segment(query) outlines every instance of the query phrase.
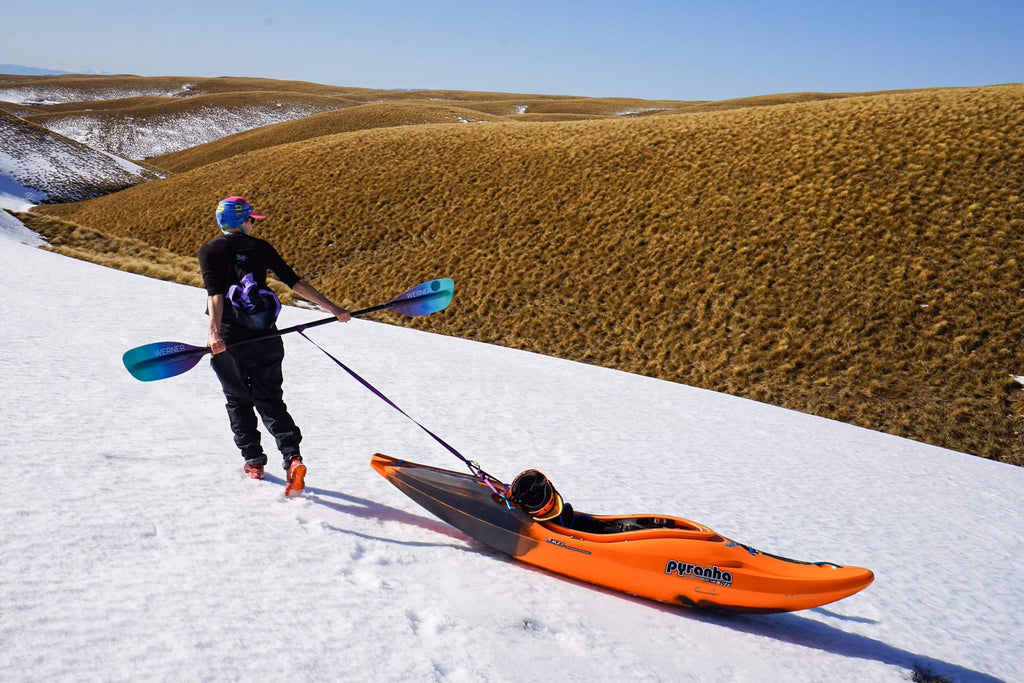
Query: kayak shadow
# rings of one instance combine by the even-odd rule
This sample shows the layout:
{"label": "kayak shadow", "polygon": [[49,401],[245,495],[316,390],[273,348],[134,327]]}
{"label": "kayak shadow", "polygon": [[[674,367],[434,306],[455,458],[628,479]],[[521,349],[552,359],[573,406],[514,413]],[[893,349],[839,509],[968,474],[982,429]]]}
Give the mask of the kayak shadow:
{"label": "kayak shadow", "polygon": [[[1003,679],[929,656],[911,652],[863,635],[848,632],[836,627],[793,613],[765,615],[752,615],[696,612],[693,616],[698,619],[748,633],[851,658],[875,661],[888,665],[904,668],[912,672],[920,670],[929,672],[940,680],[954,680],[960,683],[1004,683]],[[835,616],[852,621],[872,623],[872,620]],[[834,614],[824,610],[830,617]]]}
{"label": "kayak shadow", "polygon": [[876,624],[879,622],[873,619],[853,616],[845,615],[820,607],[816,607],[809,610],[810,611],[821,614],[828,617],[850,622],[868,624]]}
{"label": "kayak shadow", "polygon": [[[307,487],[305,499],[340,513],[366,519],[373,519],[381,521],[390,521],[414,526],[461,541],[470,542],[469,537],[445,523],[387,506],[375,501],[321,488]],[[450,547],[465,550],[476,550],[470,545],[460,546],[449,544],[398,541],[374,536],[374,540],[420,546]],[[333,530],[361,536],[365,535],[331,526]]]}

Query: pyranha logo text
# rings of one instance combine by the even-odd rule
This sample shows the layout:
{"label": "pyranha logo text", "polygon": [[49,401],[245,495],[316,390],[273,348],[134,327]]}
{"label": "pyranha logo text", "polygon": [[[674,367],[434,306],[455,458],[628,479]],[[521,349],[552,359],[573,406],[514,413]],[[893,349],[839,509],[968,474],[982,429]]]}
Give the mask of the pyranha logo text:
{"label": "pyranha logo text", "polygon": [[666,562],[665,573],[667,574],[676,573],[679,577],[691,576],[706,582],[726,586],[731,586],[733,581],[732,573],[726,571],[722,571],[718,566],[707,567],[679,561],[675,560],[670,560]]}

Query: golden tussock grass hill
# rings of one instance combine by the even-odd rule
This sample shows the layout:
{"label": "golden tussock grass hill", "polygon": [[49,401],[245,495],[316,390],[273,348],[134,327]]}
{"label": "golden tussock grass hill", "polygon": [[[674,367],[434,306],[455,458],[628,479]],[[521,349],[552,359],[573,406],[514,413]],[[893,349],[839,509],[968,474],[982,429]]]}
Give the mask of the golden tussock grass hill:
{"label": "golden tussock grass hill", "polygon": [[143,118],[157,114],[189,113],[198,109],[221,106],[227,108],[243,106],[265,105],[269,102],[295,102],[305,104],[316,104],[331,108],[359,105],[360,101],[338,96],[325,96],[287,91],[254,92],[244,91],[233,93],[220,93],[208,95],[172,96],[141,96],[116,99],[87,100],[48,104],[19,105],[22,118],[44,120],[68,113],[75,115],[111,113],[121,116],[138,116]]}
{"label": "golden tussock grass hill", "polygon": [[[208,143],[168,154],[149,158],[148,162],[166,171],[178,173],[240,154],[273,146],[331,134],[386,127],[435,123],[470,123],[506,121],[524,122],[580,120],[616,116],[643,115],[649,112],[668,111],[686,103],[672,102],[654,102],[632,99],[541,98],[506,95],[504,99],[473,99],[494,97],[493,93],[460,93],[429,91],[425,93],[377,93],[373,96],[389,95],[385,102],[373,102],[242,132]],[[245,93],[251,98],[266,97],[260,93]],[[355,99],[345,99],[350,104],[361,104]],[[359,97],[372,97],[368,94]]]}
{"label": "golden tussock grass hill", "polygon": [[279,92],[250,92],[228,93],[181,98],[146,97],[101,101],[94,107],[94,102],[80,103],[70,103],[49,108],[48,112],[22,116],[26,119],[45,126],[55,119],[67,119],[77,117],[88,117],[100,120],[113,117],[120,120],[127,115],[144,125],[149,118],[186,115],[213,108],[228,110],[247,107],[264,106],[271,102],[275,106],[298,105],[321,111],[340,108],[345,104],[336,98],[283,91]]}
{"label": "golden tussock grass hill", "polygon": [[149,163],[170,172],[177,173],[244,153],[291,142],[296,142],[320,136],[375,128],[436,123],[477,122],[499,119],[473,110],[458,108],[439,103],[401,102],[365,104],[242,132],[212,142],[169,154],[150,158]]}
{"label": "golden tussock grass hill", "polygon": [[70,257],[150,277],[198,287],[202,287],[202,277],[196,272],[194,259],[154,246],[133,238],[112,236],[61,219],[34,213],[20,213],[15,215],[34,231],[45,236],[49,245],[47,249]]}
{"label": "golden tussock grass hill", "polygon": [[[159,96],[139,96],[120,99],[93,100],[66,102],[51,104],[38,104],[21,106],[22,112],[18,115],[27,118],[57,114],[68,112],[80,112],[86,110],[94,112],[117,110],[131,110],[175,101],[176,98],[171,98]],[[10,103],[3,103],[5,106]]]}
{"label": "golden tussock grass hill", "polygon": [[[702,111],[709,107],[731,109],[844,97],[848,95],[797,94],[735,100],[719,103],[689,103],[673,101],[654,101],[620,98],[541,98],[530,96],[505,95],[503,99],[490,99],[495,93],[453,93],[446,90],[407,93],[397,92],[366,94],[357,97],[388,95],[387,100],[354,106],[242,132],[176,152],[149,158],[148,162],[168,172],[178,173],[244,153],[331,134],[386,127],[435,123],[511,121],[515,122],[570,121],[621,116],[641,116],[677,111]],[[261,93],[246,93],[251,98],[263,97]],[[359,105],[357,99],[346,99],[349,104]]]}
{"label": "golden tussock grass hill", "polygon": [[383,102],[412,101],[430,101],[459,102],[465,104],[477,102],[512,101],[532,100],[536,99],[548,101],[569,100],[575,100],[580,98],[563,95],[548,95],[475,91],[441,90],[434,89],[430,90],[382,90],[364,91],[361,95],[366,101]]}
{"label": "golden tussock grass hill", "polygon": [[671,110],[688,105],[688,103],[671,101],[656,101],[622,98],[562,98],[558,99],[527,97],[520,99],[512,99],[472,102],[464,102],[463,106],[494,115],[509,116],[529,115],[534,116],[574,116],[580,118],[632,115],[642,112]]}
{"label": "golden tussock grass hill", "polygon": [[0,76],[0,109],[48,126],[57,121],[67,122],[76,118],[88,118],[90,127],[112,121],[117,123],[128,117],[140,126],[152,125],[152,120],[186,116],[199,112],[217,110],[229,111],[247,107],[304,107],[309,114],[361,103],[375,91],[302,82],[252,78],[207,78],[112,76],[76,76],[40,76],[20,77]]}
{"label": "golden tussock grass hill", "polygon": [[62,75],[18,76],[2,75],[0,79],[0,89],[24,91],[33,90],[40,94],[55,96],[56,102],[91,101],[154,94],[179,97],[251,91],[284,91],[328,96],[335,95],[359,95],[378,91],[359,88],[341,87],[307,82],[257,78],[233,77],[203,78],[181,77],[143,77],[132,75]]}
{"label": "golden tussock grass hill", "polygon": [[216,201],[229,194],[243,194],[269,216],[260,229],[302,273],[348,305],[366,305],[430,277],[453,276],[459,289],[453,306],[443,314],[402,322],[445,333],[603,365],[739,395],[1005,461],[1024,465],[1024,404],[1010,374],[1021,374],[1024,203],[1024,85],[887,94],[713,112],[564,122],[413,126],[342,133],[255,151],[85,203],[36,209],[115,236],[129,237],[188,257],[217,232],[212,216]]}
{"label": "golden tussock grass hill", "polygon": [[[194,256],[181,255],[130,237],[111,236],[82,226],[67,220],[37,213],[24,213],[13,213],[27,226],[38,234],[45,236],[48,243],[44,248],[66,256],[149,277],[197,287],[203,287],[202,278],[196,267],[196,260]],[[302,300],[282,283],[271,276],[267,281],[285,304],[296,304]]]}
{"label": "golden tussock grass hill", "polygon": [[[79,101],[48,105],[24,105],[20,114],[23,118],[94,147],[130,159],[143,159],[175,152],[239,132],[342,108],[356,104],[344,98],[288,91],[244,91],[203,95],[179,96],[144,95],[93,101]],[[60,98],[85,96],[81,93],[69,93],[59,90],[47,96]],[[0,97],[21,97],[27,94],[0,93]]]}

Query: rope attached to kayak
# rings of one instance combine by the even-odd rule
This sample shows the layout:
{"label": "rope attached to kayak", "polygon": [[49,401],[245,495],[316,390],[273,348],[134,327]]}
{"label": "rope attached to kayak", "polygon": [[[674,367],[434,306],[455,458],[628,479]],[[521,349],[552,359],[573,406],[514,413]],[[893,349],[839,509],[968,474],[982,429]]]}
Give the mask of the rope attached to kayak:
{"label": "rope attached to kayak", "polygon": [[[472,474],[480,479],[511,509],[508,488],[498,480],[484,471],[477,462],[468,459],[440,437],[413,418],[369,382],[306,335],[304,326],[298,326],[295,331],[321,351],[329,358],[368,390],[419,427],[443,447],[462,461],[469,469]],[[501,484],[501,491],[496,485]]]}

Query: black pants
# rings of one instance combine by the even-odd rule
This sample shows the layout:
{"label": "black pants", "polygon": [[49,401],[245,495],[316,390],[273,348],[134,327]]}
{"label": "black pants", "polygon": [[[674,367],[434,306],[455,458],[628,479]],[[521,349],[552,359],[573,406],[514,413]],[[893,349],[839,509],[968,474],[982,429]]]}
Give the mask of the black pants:
{"label": "black pants", "polygon": [[278,336],[270,339],[242,344],[212,357],[211,364],[219,379],[227,400],[226,407],[235,442],[247,464],[265,466],[268,460],[261,446],[261,438],[254,409],[258,412],[267,430],[274,436],[287,468],[288,461],[299,455],[300,431],[289,414],[283,399],[283,377],[281,367],[284,356],[284,344]]}

